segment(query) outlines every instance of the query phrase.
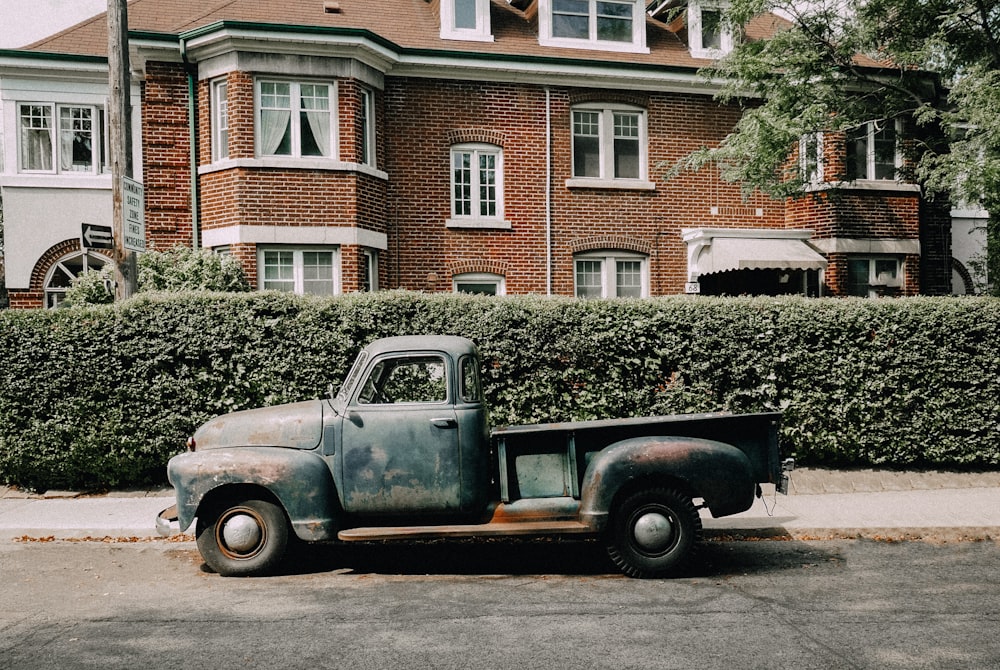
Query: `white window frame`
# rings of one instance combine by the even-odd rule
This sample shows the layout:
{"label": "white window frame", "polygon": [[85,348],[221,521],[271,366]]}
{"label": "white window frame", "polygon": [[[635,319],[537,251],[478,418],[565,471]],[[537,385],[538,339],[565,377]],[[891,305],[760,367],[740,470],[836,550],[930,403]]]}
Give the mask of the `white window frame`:
{"label": "white window frame", "polygon": [[[255,155],[259,158],[297,159],[308,160],[334,161],[338,159],[338,89],[336,81],[314,80],[293,80],[274,78],[260,78],[255,81]],[[290,153],[284,154],[265,151],[262,123],[262,115],[265,110],[263,103],[263,88],[265,84],[284,85],[289,86],[290,105],[288,109],[290,116]],[[327,151],[318,156],[302,154],[302,138],[301,113],[305,111],[302,105],[302,86],[327,86],[327,100],[329,120]],[[286,109],[269,107],[265,109]]]}
{"label": "white window frame", "polygon": [[[75,251],[65,255],[58,259],[47,272],[44,281],[44,304],[46,308],[57,308],[64,301],[67,288],[51,285],[55,276],[60,273],[69,281],[91,270],[100,270],[114,262],[108,257],[90,250]],[[68,261],[82,258],[82,269],[79,274],[75,273],[67,266]]]}
{"label": "white window frame", "polygon": [[[448,228],[477,228],[506,229],[510,228],[510,222],[504,219],[504,172],[503,149],[496,145],[485,143],[464,143],[452,145],[449,154],[449,186],[450,217],[445,224]],[[481,196],[481,172],[478,166],[481,156],[494,156],[494,214],[481,214],[482,201]],[[470,213],[466,214],[458,209],[460,200],[456,197],[456,189],[459,185],[456,181],[456,162],[464,154],[471,154],[470,180],[469,188],[470,196]]]}
{"label": "white window frame", "polygon": [[[903,158],[901,148],[901,132],[902,124],[898,119],[894,121],[871,121],[863,124],[865,131],[864,139],[866,155],[865,167],[865,175],[856,175],[852,181],[891,182],[899,180],[899,172],[903,165]],[[894,163],[893,177],[877,177],[876,152],[876,142],[875,137],[877,133],[884,128],[886,123],[893,123],[895,139]],[[852,131],[848,130],[845,142],[850,142]],[[847,166],[851,163],[850,156],[847,156]]]}
{"label": "white window frame", "polygon": [[689,3],[687,11],[688,43],[692,57],[713,60],[720,58],[731,52],[734,47],[734,36],[732,28],[720,20],[719,33],[720,47],[714,47],[704,45],[703,12],[722,12],[727,8],[728,2],[696,1]]}
{"label": "white window frame", "polygon": [[362,125],[361,134],[361,140],[362,144],[359,148],[358,159],[361,164],[376,168],[376,137],[375,114],[375,93],[370,89],[362,88],[360,92],[359,111]]}
{"label": "white window frame", "polygon": [[282,290],[267,285],[268,281],[265,275],[265,258],[268,253],[279,252],[292,253],[292,292],[296,295],[305,295],[304,284],[305,286],[303,253],[310,252],[330,253],[332,257],[332,293],[319,295],[340,295],[342,291],[340,248],[331,246],[294,246],[274,245],[272,246],[258,246],[257,251],[257,273],[259,290]]}
{"label": "white window frame", "polygon": [[[824,179],[824,134],[819,131],[801,136],[799,143],[799,168],[802,181],[808,183],[821,183]],[[815,148],[814,152],[810,150],[810,145]]]}
{"label": "white window frame", "polygon": [[[362,256],[367,266],[362,268],[363,272],[361,290],[364,292],[374,292],[379,290],[379,252],[374,249],[362,249]],[[367,283],[367,288],[364,284]]]}
{"label": "white window frame", "polygon": [[[588,103],[573,106],[570,113],[571,159],[570,171],[573,176],[565,183],[569,187],[652,189],[656,186],[648,180],[648,148],[647,111],[637,106],[618,104],[600,104]],[[638,119],[638,141],[639,151],[638,162],[639,172],[638,177],[615,177],[615,114],[636,114]],[[599,172],[597,176],[579,176],[575,175],[576,163],[576,121],[578,112],[598,114]]]}
{"label": "white window frame", "polygon": [[215,162],[229,158],[228,138],[228,81],[225,77],[211,82],[210,90],[211,106],[211,149],[213,162]]}
{"label": "white window frame", "polygon": [[[440,5],[441,26],[440,31],[440,38],[454,40],[493,42],[494,38],[491,31],[490,0],[441,0]],[[475,19],[473,26],[457,26],[460,13],[455,6],[460,2],[467,2],[474,4]]]}
{"label": "white window frame", "polygon": [[495,296],[501,296],[506,295],[506,281],[504,276],[499,274],[480,272],[470,272],[457,274],[453,276],[453,292],[458,293],[463,293],[460,287],[463,284],[489,284],[495,287]]}
{"label": "white window frame", "polygon": [[[100,175],[107,171],[108,141],[107,122],[103,107],[99,105],[70,103],[20,101],[15,103],[17,156],[18,172],[24,174],[37,174],[89,176]],[[89,110],[91,115],[91,165],[89,169],[81,170],[62,167],[62,110]],[[30,168],[26,167],[23,127],[22,128],[24,108],[45,108],[48,112],[51,148],[48,155],[50,163],[50,168]]]}
{"label": "white window frame", "polygon": [[601,291],[600,298],[618,298],[617,267],[618,262],[640,262],[640,298],[649,297],[649,257],[643,254],[619,250],[601,250],[575,254],[573,260],[574,296],[586,299],[594,299],[599,296],[581,296],[580,292],[583,287],[579,285],[579,262],[596,262],[600,265]]}
{"label": "white window frame", "polygon": [[[867,296],[862,296],[852,293],[848,293],[857,297],[879,297],[878,288],[902,288],[904,284],[905,263],[902,258],[891,256],[861,256],[851,255],[847,257],[848,269],[853,262],[868,262],[868,269]],[[879,265],[888,263],[894,264],[894,272],[878,273]],[[848,290],[852,287],[848,282]],[[848,281],[850,280],[850,274],[848,274]]]}
{"label": "white window frame", "polygon": [[632,8],[632,38],[629,42],[621,41],[602,40],[597,38],[598,4],[605,0],[582,0],[588,2],[588,24],[589,34],[588,38],[558,37],[554,35],[554,21],[555,3],[559,0],[539,0],[539,43],[543,46],[566,48],[591,49],[631,53],[649,53],[646,43],[645,4],[642,0],[607,0],[616,4],[630,4]]}

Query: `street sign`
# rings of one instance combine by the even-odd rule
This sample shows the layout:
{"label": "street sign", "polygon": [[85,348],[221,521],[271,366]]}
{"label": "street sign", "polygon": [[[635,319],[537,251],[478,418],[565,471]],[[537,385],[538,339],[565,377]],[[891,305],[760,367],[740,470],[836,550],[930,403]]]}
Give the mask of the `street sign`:
{"label": "street sign", "polygon": [[144,188],[142,184],[126,177],[122,177],[123,189],[122,197],[123,207],[123,245],[126,250],[141,252],[146,251],[144,212]]}
{"label": "street sign", "polygon": [[112,227],[86,223],[82,223],[81,240],[83,248],[90,249],[113,249],[113,242]]}

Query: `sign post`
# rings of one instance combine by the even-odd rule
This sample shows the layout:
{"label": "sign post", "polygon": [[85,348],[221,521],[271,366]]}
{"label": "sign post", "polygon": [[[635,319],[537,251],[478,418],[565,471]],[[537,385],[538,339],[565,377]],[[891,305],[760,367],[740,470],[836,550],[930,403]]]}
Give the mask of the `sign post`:
{"label": "sign post", "polygon": [[[132,182],[131,93],[131,79],[128,49],[128,28],[126,0],[108,0],[107,22],[108,27],[109,111],[110,164],[112,176],[112,197],[113,255],[115,270],[115,296],[117,300],[127,299],[135,292],[137,275],[134,249],[127,246],[127,239],[136,240],[138,235],[130,234],[126,220],[128,209],[125,198],[133,200],[134,196],[126,196],[127,182]],[[139,185],[139,209],[142,209],[141,185]],[[138,226],[140,232],[145,231],[141,219]]]}

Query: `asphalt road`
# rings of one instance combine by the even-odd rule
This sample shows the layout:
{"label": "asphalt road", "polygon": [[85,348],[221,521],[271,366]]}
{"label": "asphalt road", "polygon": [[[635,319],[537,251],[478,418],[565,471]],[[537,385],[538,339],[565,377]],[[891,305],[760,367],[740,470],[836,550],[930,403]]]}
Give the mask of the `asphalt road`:
{"label": "asphalt road", "polygon": [[588,543],[518,543],[401,545],[322,549],[293,574],[261,579],[224,579],[206,571],[192,543],[0,542],[0,669],[152,668],[479,668],[527,670],[533,668],[1000,668],[1000,544],[991,541],[943,543],[840,541],[709,541],[688,573],[671,580],[641,581],[618,576],[599,547]]}

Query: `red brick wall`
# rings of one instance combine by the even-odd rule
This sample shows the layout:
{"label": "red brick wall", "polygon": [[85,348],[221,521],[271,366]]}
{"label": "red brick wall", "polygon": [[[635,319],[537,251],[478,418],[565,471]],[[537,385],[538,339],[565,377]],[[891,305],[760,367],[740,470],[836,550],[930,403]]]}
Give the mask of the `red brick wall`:
{"label": "red brick wall", "polygon": [[192,245],[190,143],[188,108],[188,77],[181,64],[150,62],[146,64],[146,77],[142,87],[143,180],[146,199],[145,213],[147,244],[152,249],[165,249],[179,244],[188,246]]}
{"label": "red brick wall", "polygon": [[[545,244],[546,124],[545,91],[541,87],[389,78],[386,83],[386,119],[392,182],[389,207],[391,251],[400,246],[399,268],[390,272],[390,284],[405,288],[450,291],[453,268],[475,259],[504,265],[508,293],[545,293]],[[679,230],[687,226],[784,227],[783,204],[759,195],[744,203],[736,186],[723,182],[715,169],[686,174],[668,182],[663,180],[661,162],[670,163],[702,145],[718,143],[729,131],[740,114],[736,107],[721,107],[707,96],[621,93],[560,88],[551,90],[553,289],[558,294],[573,294],[573,253],[585,239],[614,236],[616,248],[640,248],[650,253],[653,294],[682,292],[686,274],[686,249]],[[648,177],[656,183],[656,191],[568,188],[565,181],[571,177],[571,105],[591,100],[635,104],[648,110]],[[459,134],[484,133],[503,146],[505,217],[513,224],[510,231],[455,230],[444,227],[449,214],[449,150]],[[722,215],[711,215],[713,205],[722,209]]]}

